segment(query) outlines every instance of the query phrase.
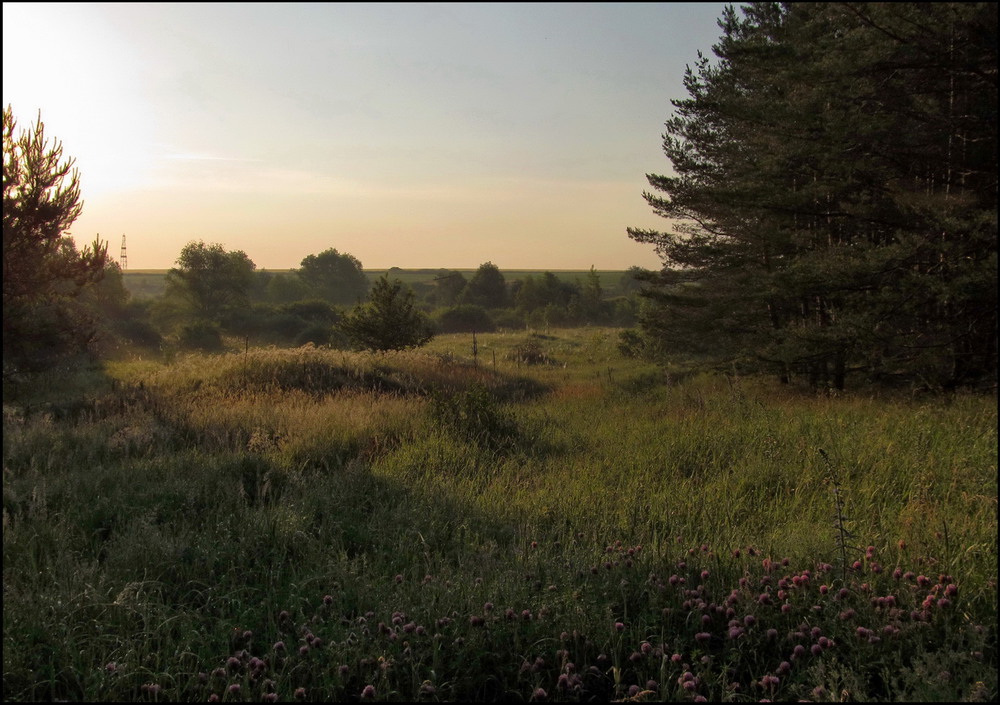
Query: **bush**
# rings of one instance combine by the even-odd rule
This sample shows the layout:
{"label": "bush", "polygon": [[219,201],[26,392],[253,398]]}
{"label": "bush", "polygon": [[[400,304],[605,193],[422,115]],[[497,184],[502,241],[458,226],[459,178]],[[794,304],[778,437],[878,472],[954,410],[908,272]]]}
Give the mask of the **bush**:
{"label": "bush", "polygon": [[507,359],[520,363],[530,365],[553,364],[554,360],[545,353],[540,342],[537,338],[532,337],[518,345],[507,355]]}
{"label": "bush", "polygon": [[346,340],[341,335],[337,334],[331,326],[317,323],[309,325],[298,334],[294,340],[294,345],[301,346],[310,343],[319,346],[328,345],[340,347]]}
{"label": "bush", "polygon": [[211,352],[223,350],[221,332],[218,326],[205,322],[197,322],[183,326],[180,330],[178,342],[182,348]]}
{"label": "bush", "polygon": [[521,433],[514,415],[483,385],[474,385],[466,391],[448,395],[441,393],[434,394],[431,399],[430,411],[435,424],[448,430],[462,439],[492,451],[512,450],[520,439]]}
{"label": "bush", "polygon": [[523,330],[526,326],[526,320],[524,315],[517,311],[510,309],[501,309],[491,312],[491,316],[497,328],[502,329]]}
{"label": "bush", "polygon": [[494,332],[497,327],[494,321],[483,307],[476,305],[466,304],[442,310],[434,316],[434,322],[441,333],[474,333]]}

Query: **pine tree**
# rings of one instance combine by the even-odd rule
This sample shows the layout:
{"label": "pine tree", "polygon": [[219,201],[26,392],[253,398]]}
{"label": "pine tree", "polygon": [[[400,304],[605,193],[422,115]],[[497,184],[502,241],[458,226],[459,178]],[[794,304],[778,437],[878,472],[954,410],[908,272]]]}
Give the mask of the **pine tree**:
{"label": "pine tree", "polygon": [[81,213],[79,174],[73,167],[74,159],[63,160],[61,143],[48,144],[40,116],[33,128],[15,135],[16,125],[11,105],[3,112],[3,331],[5,372],[44,369],[63,357],[87,350],[95,330],[93,322],[76,299],[83,288],[101,279],[107,260],[107,244],[98,240],[79,252],[66,231]]}
{"label": "pine tree", "polygon": [[645,329],[676,349],[711,350],[717,362],[752,361],[771,365],[784,375],[801,370],[815,383],[842,387],[848,370],[861,370],[874,377],[900,374],[936,385],[964,384],[996,373],[996,305],[996,6],[985,4],[798,4],[750,3],[740,18],[732,8],[724,12],[715,63],[704,57],[684,76],[689,98],[674,102],[676,113],[667,123],[663,149],[673,165],[675,176],[648,175],[651,186],[666,196],[644,195],[657,213],[677,221],[672,233],[630,229],[631,238],[654,244],[667,266],[648,295],[658,304],[646,314]]}
{"label": "pine tree", "polygon": [[339,324],[342,331],[358,348],[380,351],[399,350],[422,346],[431,340],[433,334],[426,316],[415,307],[415,294],[398,280],[389,281],[388,276],[381,276],[374,285],[368,302],[357,307]]}

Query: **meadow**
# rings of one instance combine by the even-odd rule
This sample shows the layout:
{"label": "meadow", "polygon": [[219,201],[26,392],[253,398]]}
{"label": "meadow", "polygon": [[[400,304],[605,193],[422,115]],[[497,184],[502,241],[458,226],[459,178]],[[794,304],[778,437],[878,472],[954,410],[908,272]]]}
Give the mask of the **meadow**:
{"label": "meadow", "polygon": [[920,396],[863,391],[828,396],[764,379],[693,373],[622,358],[614,329],[583,328],[538,334],[442,335],[418,351],[374,354],[305,347],[114,361],[79,376],[36,380],[29,389],[5,390],[3,455],[4,699],[12,701],[612,701],[995,701],[997,697],[997,408],[995,395]]}

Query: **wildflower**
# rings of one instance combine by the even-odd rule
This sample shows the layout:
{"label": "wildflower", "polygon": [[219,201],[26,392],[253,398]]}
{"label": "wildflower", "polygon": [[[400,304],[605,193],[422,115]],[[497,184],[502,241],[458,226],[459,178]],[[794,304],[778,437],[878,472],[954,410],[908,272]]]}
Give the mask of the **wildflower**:
{"label": "wildflower", "polygon": [[815,643],[810,647],[810,651],[813,656],[817,656],[821,654],[823,650],[823,648],[819,643]]}
{"label": "wildflower", "polygon": [[208,702],[220,702],[220,700],[219,696],[215,693],[211,693],[208,698]]}
{"label": "wildflower", "polygon": [[931,582],[929,578],[923,575],[918,575],[916,579],[918,584],[922,587],[926,587],[930,585]]}
{"label": "wildflower", "polygon": [[376,692],[374,686],[369,684],[365,686],[361,693],[361,699],[371,699],[375,697]]}
{"label": "wildflower", "polygon": [[711,634],[707,632],[701,632],[695,634],[695,640],[699,643],[704,643],[708,642],[711,638]]}
{"label": "wildflower", "polygon": [[394,579],[397,584],[401,584],[403,581],[403,577],[401,574],[397,574],[394,578]]}
{"label": "wildflower", "polygon": [[425,680],[420,687],[420,693],[428,695],[434,695],[436,691],[436,688],[431,681]]}
{"label": "wildflower", "polygon": [[238,696],[241,690],[241,685],[237,683],[233,683],[228,686],[227,691],[230,695]]}
{"label": "wildflower", "polygon": [[476,615],[472,615],[470,618],[470,624],[473,626],[482,626],[485,622],[484,618],[480,616]]}
{"label": "wildflower", "polygon": [[624,630],[624,624],[621,622],[615,622],[614,627],[616,631],[620,632]]}
{"label": "wildflower", "polygon": [[349,672],[349,668],[346,664],[342,664],[344,665],[339,666],[338,671],[339,675],[343,678],[347,676]]}
{"label": "wildflower", "polygon": [[326,595],[323,597],[323,601],[324,605],[328,606],[332,605],[333,601],[333,597],[330,595]]}
{"label": "wildflower", "polygon": [[633,698],[637,696],[640,691],[639,687],[633,684],[629,687],[628,692],[628,697]]}
{"label": "wildflower", "polygon": [[547,694],[545,690],[539,687],[534,690],[532,694],[532,700],[544,700],[547,698]]}
{"label": "wildflower", "polygon": [[261,695],[261,700],[264,702],[277,702],[278,698],[277,693],[273,692],[269,692]]}
{"label": "wildflower", "polygon": [[118,668],[117,664],[114,662],[108,662],[105,667],[105,670],[109,673],[113,673],[117,672]]}
{"label": "wildflower", "polygon": [[710,572],[707,570],[703,570],[700,575],[700,576],[702,580],[706,580],[710,576]]}
{"label": "wildflower", "polygon": [[303,657],[308,655],[310,651],[310,647],[307,645],[302,645],[299,649],[299,654]]}
{"label": "wildflower", "polygon": [[771,640],[776,639],[778,635],[778,631],[774,628],[769,628],[766,633],[768,639]]}
{"label": "wildflower", "polygon": [[285,642],[278,640],[272,647],[274,651],[279,652],[284,651],[286,648]]}
{"label": "wildflower", "polygon": [[648,655],[652,650],[652,646],[648,642],[644,642],[640,645],[640,649],[642,653]]}
{"label": "wildflower", "polygon": [[306,696],[306,691],[304,687],[298,687],[294,692],[295,699],[300,700],[304,700]]}
{"label": "wildflower", "polygon": [[805,656],[806,650],[804,646],[798,643],[793,649],[792,658],[794,660],[801,658]]}

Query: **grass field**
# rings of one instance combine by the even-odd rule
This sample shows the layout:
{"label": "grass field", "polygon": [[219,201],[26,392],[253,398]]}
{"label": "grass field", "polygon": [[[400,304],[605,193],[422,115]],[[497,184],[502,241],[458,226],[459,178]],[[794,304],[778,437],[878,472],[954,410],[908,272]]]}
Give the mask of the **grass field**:
{"label": "grass field", "polygon": [[579,328],[551,335],[495,334],[471,336],[440,336],[416,353],[368,354],[309,348],[114,362],[81,378],[40,380],[17,406],[4,390],[4,696],[6,700],[377,700],[381,701],[794,700],[997,700],[997,409],[995,396],[892,397],[866,393],[824,397],[762,379],[690,376],[618,356],[615,330]]}

